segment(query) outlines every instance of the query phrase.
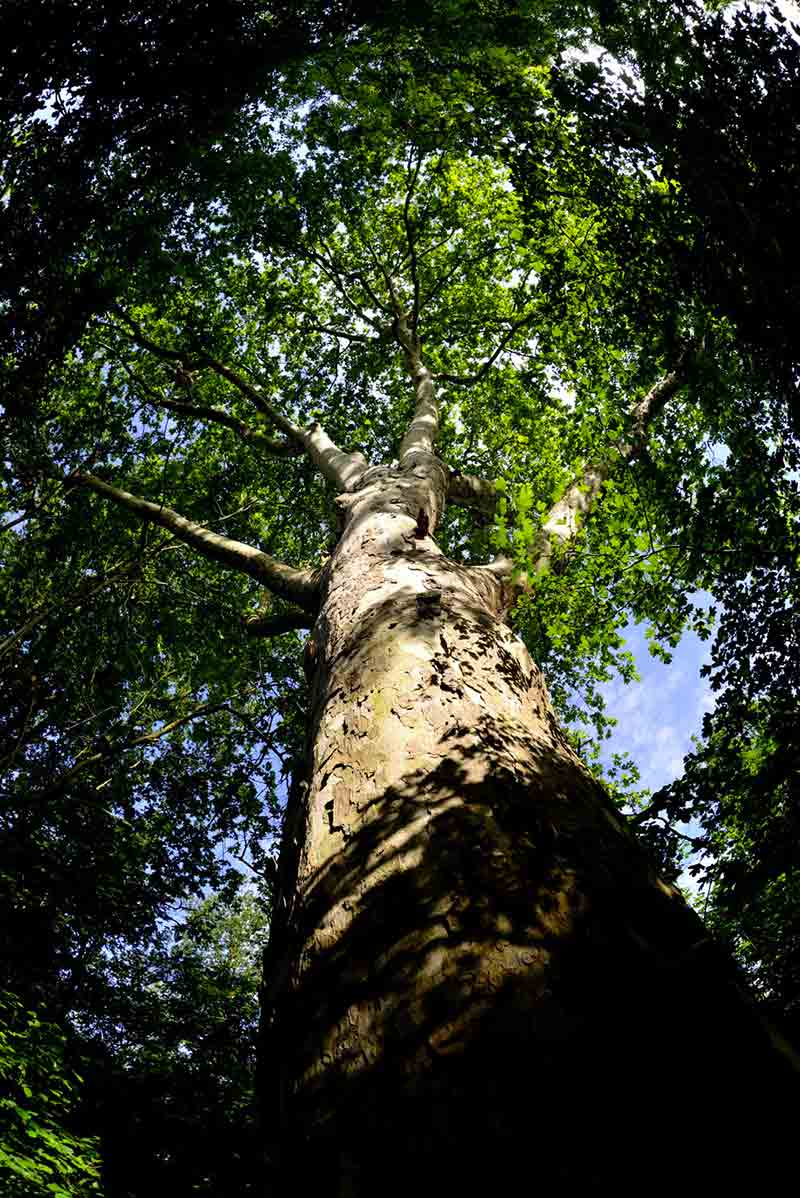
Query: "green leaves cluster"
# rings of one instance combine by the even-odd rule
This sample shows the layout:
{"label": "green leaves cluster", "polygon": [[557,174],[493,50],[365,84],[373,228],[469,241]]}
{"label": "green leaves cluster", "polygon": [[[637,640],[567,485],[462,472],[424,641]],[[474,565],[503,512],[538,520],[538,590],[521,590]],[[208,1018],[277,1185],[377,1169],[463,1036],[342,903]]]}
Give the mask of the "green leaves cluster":
{"label": "green leaves cluster", "polygon": [[[792,919],[797,835],[790,796],[798,650],[798,444],[793,408],[797,317],[792,93],[798,69],[785,37],[759,16],[705,17],[695,5],[614,5],[440,1],[432,5],[84,5],[51,12],[45,53],[30,11],[18,4],[12,25],[20,50],[7,77],[6,187],[0,214],[7,252],[0,302],[7,388],[0,473],[0,825],[3,968],[26,1010],[44,1001],[93,1046],[94,1119],[115,1112],[103,1130],[115,1192],[124,1193],[128,1144],[159,1146],[164,1169],[141,1167],[139,1193],[190,1175],[197,1192],[220,1195],[226,1182],[197,1130],[218,1120],[231,1154],[255,1151],[251,1113],[254,967],[245,946],[262,934],[285,779],[307,733],[299,638],[247,639],[241,619],[265,602],[259,590],[67,481],[81,468],[296,565],[320,563],[338,536],[332,493],[304,457],[270,457],[263,445],[277,430],[229,381],[207,367],[180,383],[175,362],[138,343],[119,308],[157,345],[190,361],[200,350],[230,365],[296,422],[320,420],[340,446],[391,462],[410,416],[411,390],[392,330],[394,293],[409,313],[443,402],[440,454],[450,469],[496,481],[497,512],[480,516],[451,506],[436,533],[443,551],[468,564],[501,550],[529,568],[550,505],[592,462],[611,464],[600,502],[567,550],[557,551],[512,615],[591,764],[610,730],[601,684],[636,673],[619,631],[631,618],[648,623],[653,652],[666,660],[687,626],[714,640],[711,674],[720,712],[669,804],[654,807],[653,821],[700,821],[711,915],[739,946],[764,994],[787,1011],[798,991]],[[652,426],[645,452],[626,458],[632,407],[692,340],[699,349],[685,387]],[[67,1106],[37,1107],[37,1088],[10,1064],[18,1102],[60,1143]],[[16,1008],[13,1050],[61,1066]],[[637,796],[636,766],[619,759],[611,781],[620,800]],[[229,1178],[232,1193],[256,1186],[244,1167]],[[259,879],[258,904],[244,890],[241,868]],[[591,52],[591,38],[618,56],[617,68]],[[49,125],[36,112],[48,96],[59,118]],[[129,1082],[127,1114],[109,1098]],[[698,588],[712,593],[714,612],[693,600]],[[176,916],[182,927],[176,944],[164,932]]]}
{"label": "green leaves cluster", "polygon": [[2,990],[0,994],[0,1081],[3,1087],[0,1102],[0,1180],[9,1198],[76,1198],[101,1193],[97,1138],[78,1134],[71,1124],[82,1079],[67,1064],[64,1035],[34,1011],[26,1010],[14,995]]}

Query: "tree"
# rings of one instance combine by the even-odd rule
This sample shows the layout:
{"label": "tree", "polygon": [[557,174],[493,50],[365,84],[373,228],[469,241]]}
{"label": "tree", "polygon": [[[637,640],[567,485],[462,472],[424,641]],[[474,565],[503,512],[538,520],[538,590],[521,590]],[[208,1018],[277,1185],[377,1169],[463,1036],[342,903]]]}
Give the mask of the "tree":
{"label": "tree", "polygon": [[[633,75],[589,62],[576,72],[562,71],[560,83],[571,107],[581,114],[582,135],[591,142],[597,187],[615,192],[623,179],[618,169],[626,156],[643,164],[642,149],[649,146],[664,185],[660,195],[652,195],[649,215],[622,205],[611,233],[626,255],[647,271],[642,252],[666,260],[677,286],[699,291],[708,303],[733,321],[743,343],[779,381],[797,414],[798,357],[794,332],[798,317],[797,267],[793,220],[798,157],[797,125],[793,117],[800,67],[797,45],[798,25],[791,27],[778,5],[738,6],[687,3],[666,17],[649,6],[614,5],[613,20],[606,25],[604,43],[624,60]],[[652,234],[641,237],[647,223]]]}
{"label": "tree", "polygon": [[129,976],[119,978],[120,996],[95,1031],[88,1048],[84,1120],[98,1132],[102,1152],[104,1193],[108,1195],[135,1195],[157,1192],[214,1196],[261,1194],[264,1181],[263,1140],[254,1093],[259,974],[265,921],[263,906],[249,890],[226,902],[217,895],[193,906],[182,923],[146,954],[128,954]]}
{"label": "tree", "polygon": [[[285,1187],[331,1183],[344,1194],[448,1182],[473,1192],[534,1167],[539,1180],[586,1188],[639,1189],[652,1127],[673,1126],[675,1059],[702,1062],[704,1092],[726,1132],[751,1146],[747,1159],[700,1164],[696,1183],[762,1178],[782,1109],[789,1067],[677,890],[658,877],[596,780],[574,755],[519,631],[549,666],[555,694],[624,660],[615,624],[626,606],[650,618],[667,643],[692,616],[686,589],[720,567],[697,562],[698,498],[712,476],[703,441],[735,435],[752,411],[765,414],[760,443],[768,445],[774,402],[742,364],[728,326],[689,294],[661,297],[670,322],[633,317],[591,193],[561,184],[581,167],[541,58],[506,44],[448,52],[404,31],[355,42],[336,62],[319,55],[286,72],[285,94],[224,153],[212,200],[178,216],[159,247],[167,272],[134,274],[56,374],[37,416],[37,458],[19,434],[5,485],[28,522],[92,528],[95,544],[124,547],[126,568],[149,550],[144,619],[160,613],[139,678],[163,677],[159,698],[180,708],[173,720],[151,704],[145,730],[123,680],[110,745],[86,726],[66,746],[63,785],[86,781],[85,801],[97,815],[105,765],[145,740],[184,736],[201,703],[221,706],[255,661],[254,641],[312,629],[303,654],[310,695],[306,745],[293,769],[264,992],[264,1090],[282,1132]],[[513,129],[507,113],[520,100],[539,117],[524,146],[541,157],[538,201],[524,212],[507,162]],[[120,816],[136,827],[130,777],[117,767],[102,809],[119,839]],[[11,638],[33,659],[41,655],[49,618],[36,604]],[[12,756],[36,744],[24,704],[11,732]],[[767,514],[786,523],[786,491],[779,478]],[[179,693],[166,668],[177,660],[192,685]],[[231,725],[208,725],[209,757]],[[288,716],[283,740],[297,753],[296,723]],[[674,1185],[680,1167],[665,1159],[658,1170]],[[281,663],[270,641],[261,668]],[[622,1121],[631,1141],[613,1155]],[[203,620],[209,595],[221,618]],[[232,577],[221,596],[219,565]],[[698,348],[710,330],[715,354]]]}
{"label": "tree", "polygon": [[756,705],[725,703],[705,720],[705,739],[687,759],[684,775],[654,797],[653,806],[672,819],[691,819],[701,832],[697,844],[703,858],[691,868],[704,890],[703,908],[710,926],[736,950],[763,1005],[796,1042],[797,1036],[798,952],[796,847],[798,842],[797,807],[794,796],[798,763],[796,704],[785,692],[782,702],[776,694]]}

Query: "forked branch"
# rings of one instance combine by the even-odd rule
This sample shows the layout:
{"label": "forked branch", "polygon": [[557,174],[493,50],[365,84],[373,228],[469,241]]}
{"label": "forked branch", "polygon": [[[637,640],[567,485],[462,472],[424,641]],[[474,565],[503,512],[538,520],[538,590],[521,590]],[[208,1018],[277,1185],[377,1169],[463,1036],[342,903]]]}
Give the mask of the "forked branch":
{"label": "forked branch", "polygon": [[450,474],[447,498],[449,502],[461,507],[473,509],[485,515],[492,516],[495,510],[498,498],[498,493],[493,482],[473,475],[465,475],[453,470]]}
{"label": "forked branch", "polygon": [[270,437],[260,429],[241,420],[220,408],[172,399],[162,395],[146,384],[133,372],[127,364],[123,364],[126,371],[143,394],[144,401],[152,407],[163,408],[202,422],[219,424],[232,430],[243,440],[274,456],[297,456],[303,453],[303,448],[291,440],[280,440]]}
{"label": "forked branch", "polygon": [[482,380],[494,364],[497,359],[510,343],[517,332],[532,322],[534,313],[527,313],[509,326],[508,330],[504,333],[492,354],[485,360],[474,374],[467,376],[462,376],[445,373],[438,373],[435,377],[439,380],[463,386],[473,386]]}
{"label": "forked branch", "polygon": [[[673,370],[659,380],[631,409],[631,439],[619,447],[615,457],[587,465],[580,477],[573,480],[549,510],[529,549],[528,575],[539,574],[548,569],[555,552],[572,542],[600,501],[604,483],[621,464],[632,460],[644,452],[650,427],[667,402],[684,384],[693,347],[688,345],[682,352]],[[501,577],[509,577],[514,569],[514,560],[504,555],[484,568]]]}

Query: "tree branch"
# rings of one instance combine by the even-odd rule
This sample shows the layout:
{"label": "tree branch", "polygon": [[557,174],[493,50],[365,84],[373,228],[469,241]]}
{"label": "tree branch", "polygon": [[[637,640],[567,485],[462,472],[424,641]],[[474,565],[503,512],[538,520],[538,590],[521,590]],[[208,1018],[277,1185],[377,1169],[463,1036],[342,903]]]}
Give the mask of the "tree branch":
{"label": "tree branch", "polygon": [[[305,249],[304,256],[318,267],[327,277],[354,313],[372,327],[379,335],[381,332],[381,324],[367,315],[359,304],[353,299],[345,285],[340,269],[334,259],[325,256],[309,249]],[[385,307],[377,299],[373,298],[373,302],[378,310],[386,311]]]}
{"label": "tree branch", "polygon": [[322,475],[341,490],[350,490],[362,475],[368,464],[363,454],[343,452],[328,436],[320,424],[316,423],[305,429],[299,427],[272,407],[243,377],[229,367],[209,357],[208,362],[215,370],[261,406],[275,423],[299,446],[306,452]]}
{"label": "tree branch", "polygon": [[[530,548],[528,574],[539,574],[548,569],[555,550],[564,548],[574,539],[597,505],[605,482],[621,462],[630,461],[644,452],[649,427],[668,401],[683,385],[693,350],[693,346],[686,346],[681,353],[674,369],[659,380],[631,409],[632,440],[618,448],[618,457],[587,465],[582,475],[569,484],[559,499],[551,506]],[[492,572],[502,577],[510,576],[515,568],[513,560],[503,555],[490,564]]]}
{"label": "tree branch", "polygon": [[397,338],[403,350],[407,369],[413,380],[415,393],[415,407],[414,414],[401,443],[399,454],[400,465],[411,455],[417,453],[433,454],[439,427],[439,409],[432,375],[422,361],[419,340],[409,327],[407,314],[398,312],[396,318]]}
{"label": "tree branch", "polygon": [[[297,425],[271,404],[262,393],[238,372],[203,350],[198,350],[192,366],[207,366],[235,386],[262,414],[282,431],[299,452],[305,451],[323,475],[340,490],[350,490],[362,475],[368,464],[361,453],[347,453],[339,449],[318,423],[306,430]],[[208,418],[227,425],[255,443],[260,443],[270,452],[287,456],[295,452],[291,447],[265,436],[218,409],[186,405],[176,409],[188,412],[203,412]],[[120,309],[115,309],[132,329],[138,342],[158,355],[169,360],[178,360],[186,366],[186,356],[177,351],[167,350],[146,338],[136,324]],[[179,401],[159,401],[167,407],[177,405]]]}
{"label": "tree branch", "polygon": [[264,637],[272,637],[286,632],[311,628],[316,618],[312,612],[297,610],[265,615],[257,613],[243,617],[243,626],[246,633],[251,636]]}
{"label": "tree branch", "polygon": [[413,289],[413,308],[411,318],[411,331],[416,335],[420,311],[420,289],[415,241],[410,218],[410,205],[422,165],[422,154],[418,152],[416,166],[411,171],[411,153],[409,153],[407,172],[408,181],[403,209],[403,222],[409,253],[409,263]]}
{"label": "tree branch", "polygon": [[642,453],[646,445],[648,430],[653,421],[660,413],[668,401],[685,383],[688,369],[696,349],[695,344],[691,343],[684,346],[673,370],[656,382],[647,394],[633,406],[631,413],[632,433],[632,441],[620,448],[621,456],[627,460],[633,459]]}
{"label": "tree branch", "polygon": [[216,533],[161,505],[149,502],[111,485],[91,474],[77,473],[69,476],[68,482],[86,487],[130,511],[140,519],[161,526],[205,557],[256,579],[276,595],[310,611],[316,611],[318,604],[318,577],[315,571],[294,569],[253,547]]}
{"label": "tree branch", "polygon": [[100,578],[94,577],[87,579],[70,594],[60,598],[58,602],[36,609],[17,631],[9,635],[4,641],[0,642],[0,659],[12,650],[36,628],[38,624],[55,612],[63,612],[78,603],[82,603],[91,598],[101,590],[137,565],[137,559],[127,559],[113,564]]}
{"label": "tree branch", "polygon": [[528,313],[512,324],[491,355],[472,376],[460,376],[443,373],[438,373],[435,377],[439,380],[465,386],[471,386],[481,381],[516,333],[533,319],[533,313]]}
{"label": "tree branch", "polygon": [[154,406],[162,407],[194,419],[212,422],[225,426],[233,431],[243,440],[275,456],[298,456],[304,452],[303,446],[291,440],[280,440],[270,437],[258,429],[240,420],[219,408],[193,404],[150,394],[145,396],[145,402]]}
{"label": "tree branch", "polygon": [[449,502],[462,507],[474,509],[491,516],[495,510],[498,494],[492,481],[475,476],[462,474],[451,470],[447,498]]}
{"label": "tree branch", "polygon": [[227,707],[230,700],[226,699],[220,702],[204,704],[183,716],[177,718],[158,729],[149,733],[143,734],[118,747],[124,750],[128,750],[141,745],[154,743],[176,729],[197,718],[202,715],[213,714]]}
{"label": "tree branch", "polygon": [[268,401],[259,390],[239,373],[209,354],[203,352],[201,361],[237,388],[258,410],[290,438],[302,446],[302,430]]}
{"label": "tree branch", "polygon": [[368,344],[376,340],[374,337],[353,333],[321,324],[312,320],[306,322],[303,327],[318,332],[357,343]]}
{"label": "tree branch", "polygon": [[292,439],[302,446],[301,431],[277,409],[266,400],[259,390],[237,373],[204,350],[179,351],[166,348],[148,338],[137,323],[116,304],[113,309],[129,328],[135,341],[140,345],[164,360],[177,362],[187,371],[204,367],[209,367],[233,384],[253,403],[260,412]]}
{"label": "tree branch", "polygon": [[138,324],[118,305],[114,304],[110,307],[131,331],[133,338],[137,343],[163,360],[172,361],[182,365],[187,369],[194,369],[202,363],[191,360],[191,354],[186,351],[169,349],[149,339]]}

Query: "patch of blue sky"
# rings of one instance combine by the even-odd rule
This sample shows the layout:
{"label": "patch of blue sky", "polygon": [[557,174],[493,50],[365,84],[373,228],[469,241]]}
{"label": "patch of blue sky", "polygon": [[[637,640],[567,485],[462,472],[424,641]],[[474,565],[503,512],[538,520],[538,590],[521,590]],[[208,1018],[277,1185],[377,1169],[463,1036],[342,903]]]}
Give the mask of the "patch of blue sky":
{"label": "patch of blue sky", "polygon": [[[642,786],[654,792],[682,775],[684,759],[693,749],[693,738],[701,738],[704,716],[714,710],[715,698],[708,680],[700,671],[711,659],[711,640],[703,640],[694,632],[686,632],[672,654],[670,665],[649,655],[645,625],[632,623],[623,630],[627,648],[634,658],[641,681],[627,684],[618,678],[600,688],[606,703],[607,714],[618,721],[611,736],[602,747],[601,758],[605,766],[611,766],[612,753],[627,754],[639,768]],[[703,898],[695,879],[687,872],[688,865],[700,859],[695,855],[685,861],[686,868],[678,880],[682,890],[698,904]],[[698,836],[700,830],[695,824],[677,824],[677,830],[687,836]],[[711,602],[711,596],[697,595],[694,600],[701,606]]]}
{"label": "patch of blue sky", "polygon": [[619,678],[600,687],[609,715],[617,719],[617,726],[603,748],[603,759],[610,765],[611,753],[628,753],[638,766],[643,786],[654,791],[683,774],[683,758],[692,749],[692,738],[701,736],[703,717],[714,708],[714,696],[707,678],[701,676],[701,668],[711,660],[711,642],[702,640],[694,632],[687,632],[672,653],[672,660],[669,665],[649,655],[644,625],[629,625],[622,633],[635,660],[641,681],[626,684]]}

